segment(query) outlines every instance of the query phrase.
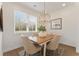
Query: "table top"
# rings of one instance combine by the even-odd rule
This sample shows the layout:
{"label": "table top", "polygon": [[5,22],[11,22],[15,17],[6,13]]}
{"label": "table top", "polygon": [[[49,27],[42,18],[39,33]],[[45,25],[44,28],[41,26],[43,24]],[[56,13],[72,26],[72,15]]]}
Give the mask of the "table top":
{"label": "table top", "polygon": [[35,37],[29,37],[29,39],[35,42],[36,42],[41,45],[42,44],[44,44],[52,40],[55,40],[53,39],[59,35],[54,34],[54,35],[49,34],[51,35],[47,35],[42,37],[39,36]]}
{"label": "table top", "polygon": [[41,37],[37,37],[37,43],[40,44],[50,41],[52,39],[53,39],[54,36],[52,35],[46,35],[48,36]]}

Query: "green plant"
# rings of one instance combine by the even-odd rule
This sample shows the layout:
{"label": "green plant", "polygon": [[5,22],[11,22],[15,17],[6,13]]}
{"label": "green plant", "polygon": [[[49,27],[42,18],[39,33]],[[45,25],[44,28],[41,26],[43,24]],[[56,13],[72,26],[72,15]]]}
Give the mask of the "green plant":
{"label": "green plant", "polygon": [[38,27],[38,31],[40,32],[41,30],[42,32],[46,31],[46,30],[45,26],[41,25]]}

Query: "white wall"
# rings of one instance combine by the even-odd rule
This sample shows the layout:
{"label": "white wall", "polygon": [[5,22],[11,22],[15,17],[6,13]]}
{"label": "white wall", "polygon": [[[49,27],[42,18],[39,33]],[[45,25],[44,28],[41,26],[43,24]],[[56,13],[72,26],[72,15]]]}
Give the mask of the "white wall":
{"label": "white wall", "polygon": [[78,47],[79,49],[79,39],[78,41],[79,37],[78,34],[79,36],[79,25],[78,27],[79,23],[79,4],[71,6],[64,8],[63,6],[63,9],[56,12],[52,13],[52,18],[54,19],[58,18],[62,18],[62,24],[63,22],[62,26],[62,30],[51,30],[49,25],[48,28],[49,26],[48,31],[55,33],[54,32],[62,35],[62,38],[60,42],[61,43],[75,47],[76,47],[77,50],[79,50]]}
{"label": "white wall", "polygon": [[3,3],[3,26],[4,30],[3,35],[3,43],[2,41],[3,50],[4,52],[15,49],[19,47],[21,47],[20,36],[15,33],[14,32],[14,8],[16,10],[20,10],[33,15],[37,15],[38,14],[34,11],[31,11],[30,9],[18,4],[19,3],[13,3],[15,4],[11,3]]}
{"label": "white wall", "polygon": [[[77,22],[77,35],[76,46],[76,52],[78,52],[79,54],[79,19],[77,21],[76,24]],[[79,18],[79,7],[79,3],[76,4],[76,5],[78,9],[77,8],[78,13],[77,12],[78,15],[76,16],[78,16],[77,18]]]}

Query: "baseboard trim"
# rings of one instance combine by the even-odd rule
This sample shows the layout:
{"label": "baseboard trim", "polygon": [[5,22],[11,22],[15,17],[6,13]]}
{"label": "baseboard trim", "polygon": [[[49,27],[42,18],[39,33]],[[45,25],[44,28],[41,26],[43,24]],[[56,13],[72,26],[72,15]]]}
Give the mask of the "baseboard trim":
{"label": "baseboard trim", "polygon": [[62,42],[59,43],[62,44],[72,47],[74,47],[77,48],[76,47],[75,45],[73,46],[73,45]]}
{"label": "baseboard trim", "polygon": [[12,48],[9,48],[5,50],[3,50],[3,53],[16,49],[23,46],[20,45]]}
{"label": "baseboard trim", "polygon": [[13,51],[20,49],[23,49],[23,47],[17,47],[19,48],[15,48],[15,49],[4,52],[3,53],[3,54],[6,53]]}

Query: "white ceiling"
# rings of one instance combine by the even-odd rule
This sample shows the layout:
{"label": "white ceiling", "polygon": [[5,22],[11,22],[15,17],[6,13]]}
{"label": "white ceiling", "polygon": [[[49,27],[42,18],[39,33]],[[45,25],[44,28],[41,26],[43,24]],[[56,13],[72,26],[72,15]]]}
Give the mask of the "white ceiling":
{"label": "white ceiling", "polygon": [[[55,11],[60,10],[71,5],[75,4],[71,2],[46,2],[45,3],[45,10],[49,13],[51,13]],[[33,10],[40,12],[42,12],[44,9],[44,3],[42,2],[23,2],[20,4],[22,4],[32,9]],[[67,4],[66,5],[65,7],[62,6],[63,3]]]}

